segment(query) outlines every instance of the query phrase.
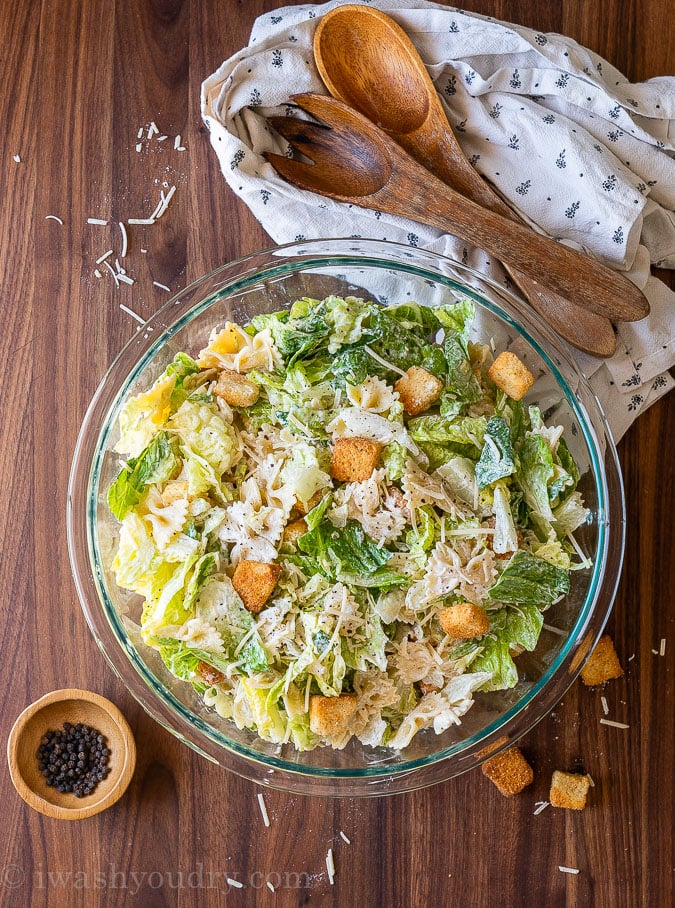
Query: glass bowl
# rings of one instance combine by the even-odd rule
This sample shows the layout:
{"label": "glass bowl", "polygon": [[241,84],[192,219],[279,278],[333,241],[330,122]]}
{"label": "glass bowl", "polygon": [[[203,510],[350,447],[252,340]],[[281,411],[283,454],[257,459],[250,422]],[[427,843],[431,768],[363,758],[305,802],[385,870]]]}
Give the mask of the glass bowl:
{"label": "glass bowl", "polygon": [[[599,403],[574,361],[541,319],[516,296],[462,264],[428,251],[380,241],[356,239],[329,239],[297,243],[257,253],[224,266],[198,280],[169,301],[130,340],[105,375],[86,414],[74,453],[68,496],[68,541],[72,568],[83,610],[93,635],[111,666],[146,711],[179,739],[210,760],[258,783],[299,793],[338,796],[382,795],[414,789],[442,781],[468,770],[515,741],[547,714],[561,699],[578,674],[604,626],[616,592],[623,555],[625,517],[622,481],[615,448]],[[515,688],[502,692],[480,693],[460,724],[436,736],[432,728],[418,733],[402,751],[365,747],[354,738],[344,750],[321,747],[305,753],[265,742],[206,707],[190,685],[171,676],[156,652],[141,642],[139,631],[139,597],[117,587],[110,567],[118,539],[118,524],[107,509],[106,492],[119,467],[119,456],[112,451],[118,437],[117,418],[124,399],[148,388],[180,350],[196,354],[207,343],[211,329],[228,319],[246,324],[254,314],[285,308],[302,296],[322,299],[331,293],[360,296],[384,303],[412,301],[432,306],[468,296],[476,302],[478,336],[500,350],[510,346],[526,363],[537,379],[524,402],[539,404],[545,418],[565,427],[565,437],[583,476],[579,485],[592,517],[575,535],[593,567],[573,573],[570,593],[545,613],[545,626],[535,651],[518,656],[519,682]]]}

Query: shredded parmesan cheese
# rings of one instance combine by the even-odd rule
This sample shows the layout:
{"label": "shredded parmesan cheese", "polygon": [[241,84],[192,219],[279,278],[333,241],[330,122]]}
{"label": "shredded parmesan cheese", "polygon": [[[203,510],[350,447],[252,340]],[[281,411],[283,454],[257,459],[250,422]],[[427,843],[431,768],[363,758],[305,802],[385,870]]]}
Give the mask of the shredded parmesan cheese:
{"label": "shredded parmesan cheese", "polygon": [[139,315],[135,312],[123,304],[120,304],[120,309],[134,318],[142,324],[145,324],[145,320]]}
{"label": "shredded parmesan cheese", "polygon": [[330,885],[334,885],[335,871],[332,848],[329,848],[327,852],[326,859],[326,866]]}
{"label": "shredded parmesan cheese", "polygon": [[111,273],[115,282],[115,285],[119,287],[119,276],[118,274],[107,261],[102,262],[108,269]]}
{"label": "shredded parmesan cheese", "polygon": [[350,845],[351,843],[350,839],[349,839],[343,831],[340,831],[340,836],[346,844]]}
{"label": "shredded parmesan cheese", "polygon": [[98,218],[91,218],[91,217],[87,219],[87,223],[92,225],[107,226],[108,222],[107,220]]}
{"label": "shredded parmesan cheese", "polygon": [[140,153],[142,149],[142,143],[138,143],[137,145],[136,143],[135,149],[137,153]]}
{"label": "shredded parmesan cheese", "polygon": [[398,367],[382,358],[373,350],[368,345],[364,345],[364,350],[377,362],[384,367],[401,375],[401,376],[405,376],[406,372],[402,370]]}
{"label": "shredded parmesan cheese", "polygon": [[226,881],[232,887],[241,889],[244,888],[244,884],[241,882],[228,877],[227,876]]}
{"label": "shredded parmesan cheese", "polygon": [[94,273],[95,277],[100,278],[102,277],[102,274],[98,268],[96,268],[95,270],[94,268]]}
{"label": "shredded parmesan cheese", "polygon": [[591,787],[595,787],[595,783],[590,774],[587,773],[586,775],[589,781],[589,783]]}
{"label": "shredded parmesan cheese", "polygon": [[119,222],[119,228],[121,233],[122,239],[122,249],[120,255],[123,259],[126,256],[128,247],[128,241],[127,232],[125,226],[123,222]]}
{"label": "shredded parmesan cheese", "polygon": [[159,133],[158,127],[156,125],[154,121],[151,121],[147,131],[147,138],[150,139],[155,135]]}
{"label": "shredded parmesan cheese", "polygon": [[171,292],[169,287],[163,284],[156,281],[153,281],[153,285],[159,288],[168,292]]}
{"label": "shredded parmesan cheese", "polygon": [[168,191],[165,196],[163,189],[160,193],[160,201],[157,206],[151,217],[154,219],[159,219],[164,214],[176,190],[176,186],[174,184]]}
{"label": "shredded parmesan cheese", "polygon": [[598,721],[602,724],[613,727],[623,729],[628,729],[630,726],[627,724],[614,721],[602,718]]}
{"label": "shredded parmesan cheese", "polygon": [[665,656],[666,648],[666,638],[661,638],[660,644],[660,648],[659,653],[661,657]]}
{"label": "shredded parmesan cheese", "polygon": [[559,865],[559,871],[566,873],[573,874],[579,874],[579,869]]}
{"label": "shredded parmesan cheese", "polygon": [[160,135],[162,136],[158,136],[156,141],[158,142],[162,142],[166,140],[169,137],[166,135]]}
{"label": "shredded parmesan cheese", "polygon": [[96,264],[100,264],[105,262],[105,261],[109,256],[113,254],[113,250],[111,249],[110,249],[96,260]]}
{"label": "shredded parmesan cheese", "polygon": [[606,697],[602,696],[601,697],[601,703],[603,711],[603,712],[605,716],[609,714],[609,709]]}
{"label": "shredded parmesan cheese", "polygon": [[533,815],[538,815],[545,809],[549,806],[550,802],[546,801],[535,802],[537,808],[533,811]]}
{"label": "shredded parmesan cheese", "polygon": [[144,129],[142,126],[138,128],[137,137],[139,139],[141,138],[143,134]]}
{"label": "shredded parmesan cheese", "polygon": [[53,215],[48,215],[44,217],[47,220],[54,220],[60,224],[61,225],[63,225],[63,221],[60,217]]}
{"label": "shredded parmesan cheese", "polygon": [[562,636],[566,636],[567,632],[551,625],[544,623],[542,626],[543,628],[552,633]]}
{"label": "shredded parmesan cheese", "polygon": [[19,155],[17,154],[16,153],[13,157],[13,160],[17,163],[21,163],[21,159]]}
{"label": "shredded parmesan cheese", "polygon": [[257,797],[264,824],[266,827],[270,827],[270,822],[263,795],[262,793],[258,793]]}
{"label": "shredded parmesan cheese", "polygon": [[266,885],[271,892],[275,892],[275,889],[273,885],[270,881],[267,881]]}
{"label": "shredded parmesan cheese", "polygon": [[[128,218],[126,222],[130,225],[151,225],[155,222],[154,218]],[[141,252],[144,252],[148,250],[141,249]]]}

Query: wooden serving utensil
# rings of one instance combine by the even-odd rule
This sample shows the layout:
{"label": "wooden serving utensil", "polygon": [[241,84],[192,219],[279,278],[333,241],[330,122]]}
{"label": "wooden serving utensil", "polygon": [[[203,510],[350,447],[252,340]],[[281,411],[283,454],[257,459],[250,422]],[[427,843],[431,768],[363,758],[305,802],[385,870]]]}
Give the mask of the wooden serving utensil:
{"label": "wooden serving utensil", "polygon": [[270,124],[313,164],[268,153],[267,158],[282,176],[301,188],[362,207],[396,214],[450,232],[484,249],[536,281],[541,274],[555,291],[581,306],[608,318],[631,321],[642,318],[649,313],[649,305],[642,292],[624,276],[570,248],[534,233],[525,226],[486,209],[453,190],[419,164],[385,133],[356,111],[332,97],[310,93],[291,96],[297,105],[321,121],[317,123],[295,118],[269,117]]}
{"label": "wooden serving utensil", "polygon": [[[436,90],[416,49],[403,29],[385,13],[371,7],[349,4],[330,10],[320,20],[314,35],[314,52],[317,68],[330,93],[364,115],[396,141],[415,159],[453,189],[480,205],[520,223],[521,219],[481,177],[467,160],[450,126]],[[528,301],[562,337],[579,349],[600,357],[612,356],[616,347],[616,335],[609,319],[586,309],[557,294],[511,265],[505,263],[507,270]]]}

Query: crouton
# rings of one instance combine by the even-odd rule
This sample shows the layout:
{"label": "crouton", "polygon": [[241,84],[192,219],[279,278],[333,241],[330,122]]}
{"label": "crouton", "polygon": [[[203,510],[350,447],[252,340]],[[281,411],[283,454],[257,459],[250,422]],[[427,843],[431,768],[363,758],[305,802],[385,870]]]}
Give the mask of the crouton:
{"label": "crouton", "polygon": [[482,773],[491,780],[505,797],[509,797],[518,793],[531,784],[534,778],[533,770],[517,746],[513,746],[490,758],[482,764]]}
{"label": "crouton", "polygon": [[468,602],[460,602],[453,605],[443,608],[438,616],[442,628],[448,636],[458,639],[469,639],[481,636],[489,631],[490,625],[488,617],[484,609],[478,605]]}
{"label": "crouton", "polygon": [[165,485],[162,494],[162,500],[165,505],[169,505],[180,499],[188,499],[188,482],[183,480],[169,480]]}
{"label": "crouton", "polygon": [[599,640],[589,657],[581,672],[581,677],[584,684],[588,686],[594,686],[602,684],[609,680],[617,678],[624,674],[611,638],[604,634]]}
{"label": "crouton", "polygon": [[275,587],[281,572],[281,566],[274,563],[266,563],[250,560],[243,560],[237,565],[232,578],[232,585],[241,598],[245,607],[249,612],[256,613],[261,611]]}
{"label": "crouton", "polygon": [[307,533],[308,528],[304,518],[299,518],[299,519],[291,522],[286,525],[284,529],[282,538],[283,542],[289,545],[296,546],[299,538],[303,535]]}
{"label": "crouton", "polygon": [[320,695],[310,696],[309,715],[310,730],[319,736],[331,736],[344,731],[346,724],[355,711],[357,700],[356,694],[342,694],[337,697],[328,697]]}
{"label": "crouton", "polygon": [[557,770],[553,772],[549,795],[550,804],[555,807],[577,810],[585,809],[588,790],[590,786],[590,780],[587,775],[568,773]]}
{"label": "crouton", "polygon": [[504,351],[498,355],[491,366],[487,371],[487,376],[512,399],[520,400],[535,382],[532,374],[516,355],[508,351]]}
{"label": "crouton", "polygon": [[325,490],[317,490],[307,503],[303,502],[300,498],[296,498],[294,507],[297,512],[304,516],[321,501]]}
{"label": "crouton", "polygon": [[241,374],[230,370],[223,370],[220,374],[212,392],[231,406],[242,407],[252,406],[258,399],[260,391],[259,386]]}
{"label": "crouton", "polygon": [[379,462],[380,456],[383,444],[370,438],[355,437],[340,437],[335,440],[334,445],[331,464],[331,476],[339,482],[349,482],[364,481],[369,479]]}
{"label": "crouton", "polygon": [[213,685],[221,683],[225,680],[225,675],[220,671],[203,661],[199,661],[196,667],[196,671],[200,678],[208,684]]}
{"label": "crouton", "polygon": [[400,400],[406,412],[411,416],[415,416],[427,410],[441,395],[443,388],[443,382],[438,378],[423,368],[413,365],[407,371],[394,385],[394,389],[398,392]]}

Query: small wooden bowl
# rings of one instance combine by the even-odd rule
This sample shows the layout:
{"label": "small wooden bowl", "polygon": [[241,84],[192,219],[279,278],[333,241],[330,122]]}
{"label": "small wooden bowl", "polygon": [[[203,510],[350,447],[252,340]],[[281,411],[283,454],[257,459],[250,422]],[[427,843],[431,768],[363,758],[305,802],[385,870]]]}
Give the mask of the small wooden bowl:
{"label": "small wooden bowl", "polygon": [[[98,694],[78,689],[63,689],[46,694],[23,711],[16,721],[10,733],[7,748],[10,773],[15,789],[27,804],[45,815],[60,819],[77,820],[92,816],[111,806],[123,795],[129,784],[135,768],[136,750],[134,738],[126,719],[115,705]],[[109,751],[108,776],[100,781],[90,795],[80,798],[71,793],[61,793],[46,784],[46,780],[40,771],[37,754],[41,739],[50,730],[60,730],[64,722],[87,724],[96,729],[105,737]]]}

